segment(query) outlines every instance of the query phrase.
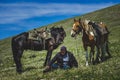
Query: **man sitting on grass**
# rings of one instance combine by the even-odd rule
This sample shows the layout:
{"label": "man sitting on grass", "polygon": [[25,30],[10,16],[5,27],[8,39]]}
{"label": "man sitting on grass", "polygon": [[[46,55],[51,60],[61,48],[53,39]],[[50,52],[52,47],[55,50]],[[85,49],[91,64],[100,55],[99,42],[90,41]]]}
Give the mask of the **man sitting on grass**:
{"label": "man sitting on grass", "polygon": [[67,48],[64,46],[62,46],[60,50],[60,52],[58,52],[48,64],[46,67],[46,69],[42,72],[45,73],[51,71],[53,69],[61,68],[62,69],[69,69],[73,67],[78,67],[78,63],[74,56],[71,52],[67,51]]}

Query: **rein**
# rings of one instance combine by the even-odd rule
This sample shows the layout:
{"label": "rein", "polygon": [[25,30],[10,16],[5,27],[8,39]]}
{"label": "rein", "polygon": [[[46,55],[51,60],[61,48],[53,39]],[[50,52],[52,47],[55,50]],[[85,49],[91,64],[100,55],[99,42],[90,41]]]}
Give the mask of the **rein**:
{"label": "rein", "polygon": [[[78,48],[77,41],[77,37],[75,37],[75,48],[76,46],[75,50],[76,48],[76,53],[78,57],[79,58],[80,58],[80,56],[78,52]],[[78,61],[79,64],[79,59]]]}

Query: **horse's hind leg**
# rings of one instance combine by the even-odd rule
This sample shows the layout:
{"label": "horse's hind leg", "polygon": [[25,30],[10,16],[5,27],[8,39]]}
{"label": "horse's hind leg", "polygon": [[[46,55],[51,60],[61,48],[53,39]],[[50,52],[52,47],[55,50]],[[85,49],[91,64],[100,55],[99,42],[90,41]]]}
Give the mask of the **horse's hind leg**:
{"label": "horse's hind leg", "polygon": [[104,61],[105,59],[105,55],[106,49],[105,45],[106,46],[105,42],[102,46],[101,44],[101,60]]}
{"label": "horse's hind leg", "polygon": [[108,42],[106,42],[106,51],[109,57],[111,57],[111,55],[109,51]]}
{"label": "horse's hind leg", "polygon": [[21,59],[23,51],[21,53],[20,49],[18,52],[13,54],[14,59],[16,66],[16,70],[19,74],[20,73],[22,72],[22,68]]}
{"label": "horse's hind leg", "polygon": [[107,55],[108,53],[108,57],[111,57],[111,55],[109,51],[109,49],[108,42],[109,44],[108,38],[109,34],[106,34],[105,37],[105,42],[106,46],[105,44]]}

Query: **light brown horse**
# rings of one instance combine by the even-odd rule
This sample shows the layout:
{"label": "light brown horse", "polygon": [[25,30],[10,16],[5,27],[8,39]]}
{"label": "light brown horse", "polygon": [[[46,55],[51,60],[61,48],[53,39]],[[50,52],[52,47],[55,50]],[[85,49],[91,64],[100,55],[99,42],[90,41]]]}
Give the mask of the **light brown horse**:
{"label": "light brown horse", "polygon": [[100,35],[99,34],[97,30],[96,32],[96,30],[93,26],[92,22],[89,21],[91,20],[84,20],[80,19],[78,20],[74,19],[74,23],[71,31],[71,35],[72,37],[76,37],[76,35],[78,35],[81,31],[82,33],[82,37],[83,45],[86,55],[86,67],[88,64],[88,60],[89,62],[88,57],[88,47],[90,47],[90,54],[89,55],[90,59],[90,63],[94,64],[95,60],[94,62],[94,51],[95,53],[94,49],[96,45],[97,48],[96,61],[98,61],[100,56],[100,48],[102,52],[101,58],[102,56],[103,58],[103,52],[105,52],[103,49],[103,45],[107,47],[105,47],[106,49],[106,51],[109,55],[110,57],[109,48],[108,50],[108,45],[106,44],[108,40],[108,36]]}

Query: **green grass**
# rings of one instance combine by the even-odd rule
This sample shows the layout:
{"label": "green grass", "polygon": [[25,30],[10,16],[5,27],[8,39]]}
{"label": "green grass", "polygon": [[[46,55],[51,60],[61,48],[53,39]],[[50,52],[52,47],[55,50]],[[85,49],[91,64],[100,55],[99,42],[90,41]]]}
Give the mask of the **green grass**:
{"label": "green grass", "polygon": [[[49,73],[45,74],[41,73],[44,69],[43,64],[45,59],[46,53],[46,51],[33,51],[29,50],[25,51],[24,52],[22,59],[23,69],[26,71],[21,74],[16,73],[15,65],[13,59],[11,49],[11,38],[8,38],[0,41],[0,80],[119,80],[120,78],[120,48],[119,50],[120,44],[120,10],[120,6],[119,4],[114,6],[100,10],[90,13],[81,16],[73,17],[77,19],[81,17],[92,20],[97,21],[102,21],[106,23],[111,33],[110,32],[109,40],[110,44],[109,45],[112,58],[109,59],[97,65],[91,65],[87,67],[85,65],[85,54],[82,46],[81,35],[75,40],[76,39],[71,38],[70,33],[70,31],[72,27],[73,22],[73,18],[68,19],[48,25],[46,26],[50,27],[54,25],[58,25],[56,26],[62,25],[64,28],[67,34],[67,36],[65,39],[63,44],[59,46],[56,50],[53,51],[53,53],[52,57],[58,52],[60,47],[63,45],[65,45],[68,49],[69,51],[73,52],[79,64],[79,66],[77,69],[75,68],[68,70],[63,70],[59,69]],[[41,27],[37,28],[40,29],[40,28]]]}

